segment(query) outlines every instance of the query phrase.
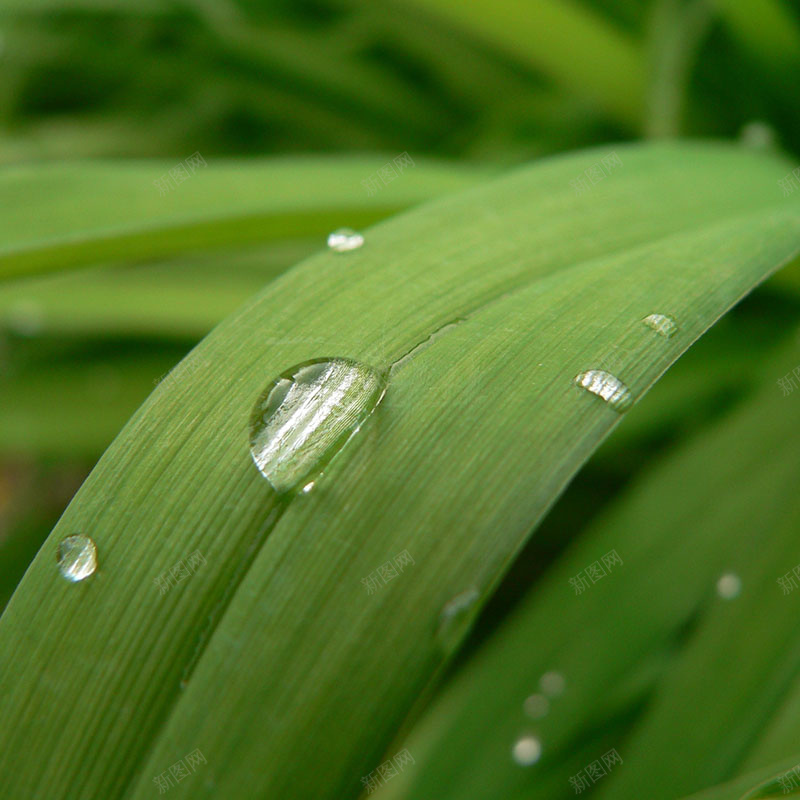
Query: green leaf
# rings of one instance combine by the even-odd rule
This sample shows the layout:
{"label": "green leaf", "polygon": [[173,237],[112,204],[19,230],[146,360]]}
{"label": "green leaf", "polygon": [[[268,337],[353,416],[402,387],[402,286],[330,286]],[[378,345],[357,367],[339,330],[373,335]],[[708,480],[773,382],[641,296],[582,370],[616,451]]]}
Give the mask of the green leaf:
{"label": "green leaf", "polygon": [[466,4],[450,0],[412,0],[413,5],[444,17],[454,24],[514,55],[521,63],[533,66],[575,92],[600,106],[615,119],[631,127],[639,127],[642,121],[645,92],[644,54],[639,43],[601,14],[571,0],[534,0],[523,5],[511,0],[480,0]]}
{"label": "green leaf", "polygon": [[184,162],[81,162],[5,168],[0,174],[0,193],[16,200],[6,208],[0,222],[0,277],[113,261],[128,262],[211,248],[324,235],[342,225],[362,227],[425,199],[469,186],[488,173],[485,169],[429,163],[406,168],[395,180],[370,195],[360,181],[368,181],[392,156],[352,159],[313,157],[254,160],[219,160],[197,168],[185,180],[162,193],[156,182]]}
{"label": "green leaf", "polygon": [[[567,779],[614,747],[625,764],[615,768],[594,788],[603,797],[671,798],[729,778],[761,734],[796,672],[798,652],[794,608],[781,593],[775,579],[792,567],[798,500],[790,490],[800,477],[796,455],[783,445],[797,428],[800,407],[780,393],[773,376],[783,374],[797,347],[793,343],[772,354],[760,370],[761,390],[723,419],[658,462],[575,542],[512,618],[445,692],[405,743],[419,763],[417,771],[387,787],[387,797],[483,798],[493,792],[502,797],[546,798],[570,790]],[[524,713],[524,699],[539,692],[539,677],[552,669],[565,674],[567,689],[563,696],[552,699],[546,717],[533,720]],[[577,595],[569,581],[613,550],[624,562]],[[542,758],[534,767],[522,768],[510,758],[514,741],[529,730],[542,741]],[[742,595],[727,602],[714,594],[719,576],[733,573],[741,578]],[[751,764],[752,769],[788,756],[797,742],[784,736],[783,747]],[[587,760],[577,750],[590,737],[593,752]],[[615,720],[633,715],[628,728],[614,732]],[[646,714],[639,711],[644,699],[649,699]],[[753,630],[752,620],[764,621]]]}
{"label": "green leaf", "polygon": [[[145,403],[98,464],[35,559],[0,622],[0,716],[0,771],[8,792],[48,796],[152,797],[154,777],[197,748],[208,762],[171,790],[177,796],[214,791],[225,797],[355,797],[416,700],[451,654],[460,626],[438,633],[441,613],[471,590],[481,603],[564,485],[619,420],[619,413],[573,383],[576,374],[597,367],[616,374],[637,400],[676,358],[743,294],[797,252],[800,241],[800,205],[782,198],[777,183],[787,166],[772,158],[715,144],[617,148],[622,164],[580,196],[570,182],[600,162],[607,150],[544,161],[470,191],[425,206],[368,230],[364,247],[348,254],[320,253],[287,273],[211,333]],[[254,405],[274,379],[296,364],[323,357],[352,358],[389,375],[385,399],[307,493],[277,495],[251,463],[247,429]],[[60,538],[79,532],[97,541],[100,571],[82,584],[68,584],[53,564]],[[196,550],[207,562],[161,597],[153,581]],[[415,562],[370,596],[361,580],[406,550]],[[641,323],[651,313],[669,313],[678,331],[668,339]]]}

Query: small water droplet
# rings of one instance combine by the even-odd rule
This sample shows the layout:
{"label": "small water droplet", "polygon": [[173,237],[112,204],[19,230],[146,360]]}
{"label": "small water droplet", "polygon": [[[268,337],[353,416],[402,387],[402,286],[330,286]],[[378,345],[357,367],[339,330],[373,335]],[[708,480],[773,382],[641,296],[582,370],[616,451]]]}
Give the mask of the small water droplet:
{"label": "small water droplet", "polygon": [[74,534],[66,537],[59,543],[57,557],[58,566],[62,576],[68,580],[75,582],[81,581],[93,574],[97,568],[97,552],[95,543],[90,537],[80,534]]}
{"label": "small water droplet", "polygon": [[565,677],[560,673],[556,671],[548,671],[541,676],[539,683],[541,689],[544,694],[550,697],[555,697],[560,695],[564,692],[566,685]]}
{"label": "small water droplet", "polygon": [[364,239],[363,235],[349,228],[340,228],[328,235],[327,244],[330,249],[339,253],[351,251],[360,248],[364,243]]}
{"label": "small water droplet", "polygon": [[632,403],[632,396],[630,391],[624,383],[612,374],[602,370],[595,369],[580,373],[574,380],[576,384],[606,401],[615,411],[622,412],[628,409]]}
{"label": "small water droplet", "polygon": [[546,716],[549,711],[550,703],[547,697],[541,694],[533,694],[524,701],[523,706],[525,713],[533,719],[540,719]]}
{"label": "small water droplet", "polygon": [[386,387],[385,376],[373,368],[350,359],[332,358],[305,362],[285,372],[272,382],[256,403],[250,420],[250,446],[252,458],[261,473],[277,491],[283,492],[302,485],[305,492],[315,483],[307,479],[319,471],[339,451],[377,406],[382,398]]}
{"label": "small water droplet", "polygon": [[651,314],[642,320],[643,323],[658,333],[666,338],[671,338],[677,331],[677,325],[671,317],[661,314]]}
{"label": "small water droplet", "polygon": [[315,485],[315,481],[311,481],[304,486],[303,485],[302,492],[306,494],[310,493],[313,489]]}
{"label": "small water droplet", "polygon": [[476,602],[480,596],[479,591],[473,587],[457,595],[445,604],[440,614],[436,636],[441,646],[448,651],[454,649],[460,641],[473,620],[477,610]]}
{"label": "small water droplet", "polygon": [[725,573],[718,579],[716,587],[718,595],[724,599],[734,599],[741,593],[742,583],[740,577],[733,573]]}
{"label": "small water droplet", "polygon": [[766,150],[773,149],[776,145],[776,137],[775,130],[768,124],[759,120],[754,120],[744,125],[740,132],[740,141],[744,146],[759,150]]}
{"label": "small water droplet", "polygon": [[524,735],[515,742],[512,751],[512,755],[515,762],[521,766],[530,766],[538,762],[541,756],[542,748],[539,739],[531,735]]}

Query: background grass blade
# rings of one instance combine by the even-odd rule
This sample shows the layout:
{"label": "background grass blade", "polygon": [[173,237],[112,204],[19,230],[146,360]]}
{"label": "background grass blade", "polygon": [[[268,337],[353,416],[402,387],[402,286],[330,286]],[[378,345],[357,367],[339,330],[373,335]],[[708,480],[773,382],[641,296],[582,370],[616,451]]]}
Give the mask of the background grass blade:
{"label": "background grass blade", "polygon": [[[453,638],[436,636],[441,611],[451,599],[474,586],[480,605],[561,488],[620,419],[612,409],[572,384],[576,373],[600,366],[622,377],[636,399],[732,304],[799,249],[800,207],[776,189],[786,164],[736,148],[684,145],[618,149],[623,166],[590,192],[577,197],[570,182],[605,155],[597,151],[548,161],[374,227],[363,248],[346,256],[323,252],[272,282],[262,294],[212,332],[146,402],[97,466],[35,560],[0,621],[0,713],[8,723],[0,737],[0,769],[11,793],[151,797],[154,777],[198,747],[208,759],[206,773],[173,788],[176,796],[213,788],[224,796],[355,797],[418,696],[452,652]],[[253,467],[247,447],[247,425],[254,401],[278,373],[309,358],[341,355],[392,370],[386,399],[353,442],[330,465],[312,493],[279,500]],[[61,536],[80,531],[95,538],[102,569],[86,584],[67,585],[54,570],[53,554]],[[372,597],[365,594],[361,580],[404,549],[416,562]],[[198,549],[207,561],[201,569],[161,597],[153,580]],[[676,335],[666,340],[640,322],[652,312],[670,313],[679,324]],[[16,746],[34,738],[48,763]],[[303,755],[313,751],[315,768],[309,772]]]}
{"label": "background grass blade", "polygon": [[[466,27],[475,35],[508,51],[523,63],[531,65],[599,105],[618,121],[630,127],[636,127],[641,120],[645,90],[642,65],[645,58],[640,45],[601,13],[573,1],[534,0],[535,13],[510,0],[489,3],[484,0],[466,6],[449,0],[414,0],[415,5],[448,18],[458,26]],[[572,43],[569,50],[554,44],[564,41]]]}
{"label": "background grass blade", "polygon": [[0,275],[5,277],[123,259],[128,262],[217,247],[315,236],[322,237],[338,226],[365,226],[420,201],[474,184],[487,171],[477,168],[429,163],[407,168],[399,178],[370,195],[362,183],[398,154],[384,157],[343,159],[307,158],[225,161],[198,167],[191,177],[160,196],[156,182],[181,162],[102,162],[51,164],[7,168],[0,173],[0,195],[11,199],[0,223]]}

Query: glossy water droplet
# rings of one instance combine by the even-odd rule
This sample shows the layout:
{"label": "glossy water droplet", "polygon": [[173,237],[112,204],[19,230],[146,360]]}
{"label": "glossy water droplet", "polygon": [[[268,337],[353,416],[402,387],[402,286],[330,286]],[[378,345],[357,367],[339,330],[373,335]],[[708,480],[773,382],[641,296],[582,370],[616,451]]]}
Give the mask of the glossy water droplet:
{"label": "glossy water droplet", "polygon": [[677,331],[677,325],[671,317],[661,314],[652,314],[641,320],[644,324],[666,338],[672,337]]}
{"label": "glossy water droplet", "polygon": [[349,228],[340,228],[328,235],[327,242],[329,249],[339,253],[351,251],[360,248],[364,243],[364,239],[363,235]]}
{"label": "glossy water droplet", "polygon": [[531,735],[526,735],[519,738],[514,744],[512,751],[512,755],[515,762],[521,766],[529,766],[538,762],[541,756],[542,748],[539,739]]}
{"label": "glossy water droplet", "polygon": [[716,587],[718,595],[724,599],[733,599],[739,596],[742,587],[742,583],[740,577],[733,573],[725,573],[718,579]]}
{"label": "glossy water droplet", "polygon": [[375,369],[350,359],[334,358],[314,360],[300,364],[284,373],[272,382],[256,403],[250,420],[250,445],[252,458],[261,473],[277,491],[283,492],[299,486],[313,487],[312,475],[319,474],[324,466],[360,427],[382,399],[386,385],[384,376]]}
{"label": "glossy water droplet", "polygon": [[74,582],[82,581],[93,574],[97,568],[97,552],[95,543],[90,537],[80,534],[66,536],[59,544],[57,558],[59,569],[63,577]]}
{"label": "glossy water droplet", "polygon": [[547,715],[550,707],[550,703],[547,697],[542,694],[534,694],[525,699],[523,705],[523,709],[527,715],[534,719],[541,719]]}
{"label": "glossy water droplet", "polygon": [[606,401],[615,411],[622,412],[628,409],[633,402],[631,392],[625,384],[612,374],[602,370],[589,370],[576,376],[574,380],[576,384]]}
{"label": "glossy water droplet", "polygon": [[555,697],[560,695],[564,692],[566,685],[565,677],[560,673],[556,671],[548,671],[542,675],[539,682],[540,688],[544,694],[550,697]]}
{"label": "glossy water droplet", "polygon": [[476,601],[481,597],[479,591],[475,588],[470,588],[451,599],[444,607],[440,614],[437,632],[437,638],[441,646],[448,651],[456,647],[469,627],[477,611]]}

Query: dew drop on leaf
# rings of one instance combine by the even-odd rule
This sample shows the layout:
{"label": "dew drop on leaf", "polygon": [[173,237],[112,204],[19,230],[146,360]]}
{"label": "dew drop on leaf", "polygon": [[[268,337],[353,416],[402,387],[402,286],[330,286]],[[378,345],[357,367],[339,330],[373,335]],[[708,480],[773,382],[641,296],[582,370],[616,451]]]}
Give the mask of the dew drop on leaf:
{"label": "dew drop on leaf", "polygon": [[512,751],[512,755],[515,762],[521,766],[530,766],[538,762],[541,756],[542,748],[539,739],[531,735],[523,735],[514,744]]}
{"label": "dew drop on leaf", "polygon": [[742,586],[741,580],[739,576],[733,573],[726,573],[719,578],[716,586],[717,594],[724,599],[734,599],[740,594]]}
{"label": "dew drop on leaf", "polygon": [[602,370],[595,369],[580,373],[574,380],[575,384],[606,401],[615,411],[622,412],[628,409],[632,403],[632,396],[630,391],[624,383],[612,374]]}
{"label": "dew drop on leaf", "polygon": [[255,465],[276,491],[285,492],[300,486],[314,488],[309,478],[320,473],[325,465],[358,430],[382,399],[386,386],[385,375],[373,368],[345,357],[308,361],[291,368],[272,381],[256,403],[250,419],[250,450]]}
{"label": "dew drop on leaf", "polygon": [[549,711],[550,703],[547,697],[542,694],[533,694],[526,698],[523,704],[524,712],[530,717],[534,719],[540,719],[546,716]]}
{"label": "dew drop on leaf", "polygon": [[81,581],[93,574],[97,568],[97,551],[95,543],[90,537],[80,534],[74,534],[66,537],[59,543],[57,557],[58,564],[61,575],[66,579],[73,582]]}
{"label": "dew drop on leaf", "polygon": [[550,697],[555,697],[560,695],[564,692],[566,685],[565,677],[560,673],[556,671],[548,671],[541,676],[539,683],[540,688],[543,693]]}
{"label": "dew drop on leaf", "polygon": [[642,322],[647,326],[666,338],[672,337],[677,331],[677,326],[674,320],[670,317],[666,315],[654,313],[644,318]]}
{"label": "dew drop on leaf", "polygon": [[327,244],[330,250],[340,253],[351,251],[360,248],[364,243],[364,239],[363,235],[349,228],[340,228],[330,234],[327,239]]}
{"label": "dew drop on leaf", "polygon": [[457,595],[446,603],[440,614],[436,636],[440,646],[446,651],[453,650],[462,639],[474,617],[477,609],[476,602],[480,595],[479,591],[473,587]]}

